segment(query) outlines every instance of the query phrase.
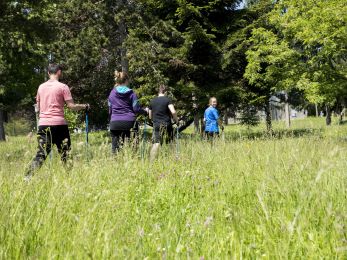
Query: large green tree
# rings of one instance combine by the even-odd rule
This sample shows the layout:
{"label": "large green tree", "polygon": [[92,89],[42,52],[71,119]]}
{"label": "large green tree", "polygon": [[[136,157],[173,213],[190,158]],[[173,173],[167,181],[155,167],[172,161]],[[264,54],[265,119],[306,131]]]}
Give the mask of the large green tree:
{"label": "large green tree", "polygon": [[247,68],[244,76],[250,84],[267,83],[269,89],[284,90],[297,87],[304,91],[306,98],[313,103],[325,104],[327,108],[327,124],[330,124],[330,108],[342,97],[346,97],[346,56],[346,29],[346,7],[345,2],[341,0],[331,1],[320,1],[284,0],[276,3],[270,13],[264,19],[262,24],[252,29],[252,35],[249,40],[251,48],[247,51]]}
{"label": "large green tree", "polygon": [[[258,1],[245,1],[248,7],[238,11],[238,17],[234,26],[234,30],[228,36],[223,47],[223,72],[228,83],[221,92],[221,100],[229,106],[233,107],[234,110],[245,111],[247,115],[243,115],[242,117],[255,113],[248,113],[259,109],[267,111],[267,117],[268,128],[271,128],[271,120],[269,112],[269,96],[273,93],[274,87],[268,82],[264,82],[262,76],[258,73],[264,73],[265,71],[258,71],[259,66],[264,67],[265,61],[260,61],[264,53],[258,57],[257,62],[250,67],[249,58],[256,49],[255,43],[264,40],[259,34],[254,34],[253,30],[265,26],[268,15],[273,8],[273,2],[266,0],[260,0]],[[245,75],[253,77],[252,83]],[[257,71],[251,71],[253,67]],[[256,54],[262,52],[260,49]],[[254,56],[254,61],[256,61],[256,56]],[[268,46],[269,50],[272,47]],[[246,75],[246,68],[248,72]]]}
{"label": "large green tree", "polygon": [[184,0],[168,1],[160,1],[156,0],[146,1],[139,0],[137,22],[134,27],[130,28],[127,43],[130,70],[142,92],[149,98],[153,96],[159,83],[167,83],[171,88],[175,98],[180,101],[179,108],[191,109],[193,103],[201,103],[201,107],[207,103],[207,96],[216,94],[223,86],[223,77],[221,70],[222,45],[227,35],[232,29],[235,17],[235,8],[240,1],[231,0],[207,1],[188,1]]}
{"label": "large green tree", "polygon": [[119,60],[119,56],[116,50],[119,45],[115,46],[110,43],[115,43],[111,38],[111,33],[114,23],[111,19],[109,13],[112,11],[107,9],[106,1],[94,1],[70,0],[68,1],[60,1],[56,5],[56,11],[50,14],[50,19],[55,28],[55,34],[48,48],[48,52],[52,61],[63,64],[65,68],[62,81],[70,86],[74,99],[81,101],[91,103],[92,109],[91,123],[95,125],[101,125],[107,119],[107,96],[113,84],[113,72]]}
{"label": "large green tree", "polygon": [[281,33],[283,40],[287,42],[300,54],[305,65],[305,69],[301,73],[301,78],[298,83],[299,87],[304,90],[307,99],[314,103],[318,103],[326,105],[327,109],[327,124],[330,124],[330,108],[335,105],[340,100],[344,100],[347,95],[347,16],[345,15],[347,11],[347,6],[344,0],[319,1],[307,0],[309,1],[297,0],[286,0],[279,3],[274,10],[269,20]]}
{"label": "large green tree", "polygon": [[0,140],[5,140],[4,123],[4,111],[10,111],[32,105],[32,100],[38,85],[44,78],[44,71],[43,69],[48,58],[45,54],[45,47],[51,36],[50,24],[46,14],[54,10],[51,1],[1,1],[0,6],[0,75],[1,79],[0,84]]}
{"label": "large green tree", "polygon": [[288,91],[294,88],[296,84],[300,70],[299,54],[289,47],[287,42],[281,40],[272,32],[263,28],[257,28],[252,31],[252,35],[249,39],[251,46],[246,53],[248,64],[247,64],[244,76],[248,81],[252,85],[258,89],[258,94],[257,99],[263,102],[266,116],[267,130],[271,132],[271,114],[269,101],[270,97],[277,92],[285,90]]}

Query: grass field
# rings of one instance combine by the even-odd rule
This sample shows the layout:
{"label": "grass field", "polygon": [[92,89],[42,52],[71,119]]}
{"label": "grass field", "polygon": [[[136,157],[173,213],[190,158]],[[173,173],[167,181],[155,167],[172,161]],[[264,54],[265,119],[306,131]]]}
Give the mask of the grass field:
{"label": "grass field", "polygon": [[[23,181],[23,170],[35,153],[36,142],[25,137],[12,137],[0,146],[0,259],[27,258],[36,259],[59,258],[86,259],[125,258],[156,259],[189,258],[193,259],[240,258],[288,259],[347,258],[347,124],[324,127],[324,119],[295,120],[290,130],[286,130],[281,123],[276,123],[273,137],[264,134],[263,126],[249,129],[241,126],[228,126],[225,135],[212,145],[188,134],[190,130],[180,138],[180,146],[164,147],[157,161],[151,165],[148,161],[149,143],[145,145],[144,159],[141,155],[142,147],[135,153],[128,147],[115,157],[111,155],[107,133],[92,133],[87,151],[83,135],[73,136],[73,169],[67,173],[61,165],[56,151],[29,183]],[[179,159],[175,156],[178,147]]]}

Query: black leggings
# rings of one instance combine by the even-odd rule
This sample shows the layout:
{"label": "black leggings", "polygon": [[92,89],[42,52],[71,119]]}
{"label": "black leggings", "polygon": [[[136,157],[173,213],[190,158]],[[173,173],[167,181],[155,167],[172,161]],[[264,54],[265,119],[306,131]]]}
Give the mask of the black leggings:
{"label": "black leggings", "polygon": [[112,142],[112,153],[115,153],[119,151],[121,147],[124,143],[126,139],[130,139],[131,132],[130,129],[128,130],[110,130],[111,134]]}
{"label": "black leggings", "polygon": [[27,169],[26,175],[31,175],[37,169],[41,167],[47,156],[51,151],[52,145],[56,144],[59,154],[60,152],[62,162],[66,164],[69,150],[70,152],[71,142],[68,126],[66,125],[58,125],[54,126],[39,126],[38,133],[37,131],[38,146],[36,155],[33,159],[28,170]]}
{"label": "black leggings", "polygon": [[131,130],[134,129],[135,123],[134,121],[114,121],[110,122],[110,130],[112,141],[112,153],[114,153],[118,152],[127,139],[129,140],[131,136]]}

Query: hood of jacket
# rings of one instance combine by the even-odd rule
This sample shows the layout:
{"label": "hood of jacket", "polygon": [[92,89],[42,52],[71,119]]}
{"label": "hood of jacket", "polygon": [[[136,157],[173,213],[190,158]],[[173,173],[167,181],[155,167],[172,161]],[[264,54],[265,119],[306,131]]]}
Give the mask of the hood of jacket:
{"label": "hood of jacket", "polygon": [[117,98],[128,98],[133,92],[134,91],[126,86],[118,86],[114,88],[115,94]]}

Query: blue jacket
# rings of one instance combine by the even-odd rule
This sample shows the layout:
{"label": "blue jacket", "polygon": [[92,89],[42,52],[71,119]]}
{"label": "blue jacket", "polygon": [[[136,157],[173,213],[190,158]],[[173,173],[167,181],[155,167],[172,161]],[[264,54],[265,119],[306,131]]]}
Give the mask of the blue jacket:
{"label": "blue jacket", "polygon": [[219,117],[217,109],[211,106],[210,107],[206,109],[204,114],[205,124],[205,132],[212,132],[219,133],[218,123],[218,119]]}

